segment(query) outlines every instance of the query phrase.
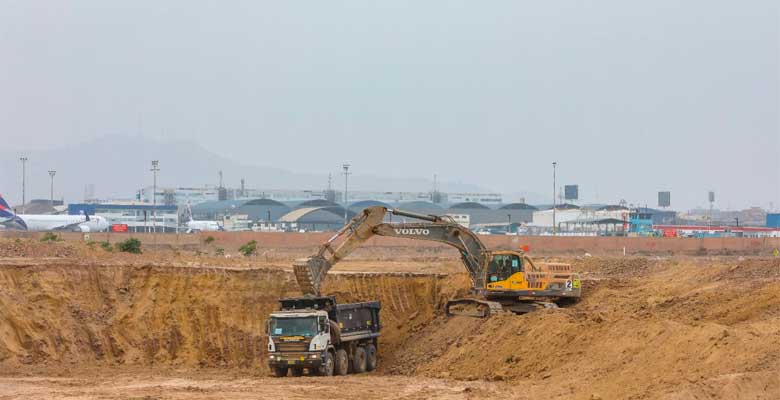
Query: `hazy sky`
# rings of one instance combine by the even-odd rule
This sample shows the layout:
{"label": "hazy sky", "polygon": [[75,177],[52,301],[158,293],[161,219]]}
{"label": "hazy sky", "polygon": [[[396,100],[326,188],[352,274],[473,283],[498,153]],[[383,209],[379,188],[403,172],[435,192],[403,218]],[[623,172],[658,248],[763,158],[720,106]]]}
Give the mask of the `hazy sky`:
{"label": "hazy sky", "polygon": [[[621,199],[653,205],[657,190],[671,190],[673,204],[680,208],[705,204],[708,189],[718,192],[719,207],[780,206],[780,120],[779,10],[777,1],[398,1],[212,1],[208,2],[0,1],[0,134],[4,146],[24,152],[109,135],[140,133],[158,139],[190,139],[216,152],[249,163],[311,173],[335,170],[344,160],[353,163],[355,174],[428,177],[437,172],[442,179],[472,183],[501,192],[551,192],[551,161],[558,160],[560,184],[579,183],[584,201],[614,202]],[[87,149],[73,157],[90,157]],[[111,173],[97,167],[95,174]]]}

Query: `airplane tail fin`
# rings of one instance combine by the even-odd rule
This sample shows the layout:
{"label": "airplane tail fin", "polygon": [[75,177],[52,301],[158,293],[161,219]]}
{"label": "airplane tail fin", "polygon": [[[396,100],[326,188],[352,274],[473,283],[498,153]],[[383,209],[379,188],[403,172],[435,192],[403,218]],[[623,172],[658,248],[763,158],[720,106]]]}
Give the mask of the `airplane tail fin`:
{"label": "airplane tail fin", "polygon": [[0,194],[0,218],[12,218],[16,215],[15,214],[4,198]]}
{"label": "airplane tail fin", "polygon": [[187,207],[186,214],[188,222],[192,222],[193,221],[193,217],[190,203],[188,201]]}
{"label": "airplane tail fin", "polygon": [[80,209],[79,214],[85,216],[85,222],[89,222],[90,221],[90,217],[88,213],[83,210],[81,210]]}
{"label": "airplane tail fin", "polygon": [[15,214],[15,213],[2,196],[0,194],[0,220],[8,221],[12,221],[16,223],[21,227],[26,230],[27,229],[27,225],[22,218]]}

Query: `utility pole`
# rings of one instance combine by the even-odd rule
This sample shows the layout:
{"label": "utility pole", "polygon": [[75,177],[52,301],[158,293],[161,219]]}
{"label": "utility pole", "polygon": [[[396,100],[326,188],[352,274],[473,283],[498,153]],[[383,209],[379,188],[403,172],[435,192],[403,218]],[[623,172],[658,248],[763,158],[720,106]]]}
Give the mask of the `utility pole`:
{"label": "utility pole", "polygon": [[511,214],[507,214],[508,222],[507,229],[507,233],[511,233]]}
{"label": "utility pole", "polygon": [[349,168],[352,166],[346,162],[343,166],[344,174],[345,178],[344,201],[344,206],[345,210],[344,217],[345,225],[347,224],[348,220],[348,176],[350,175]]}
{"label": "utility pole", "polygon": [[556,172],[557,162],[552,162],[553,168],[553,235],[556,235],[556,227],[557,229],[556,222]]}
{"label": "utility pole", "polygon": [[156,189],[157,173],[159,170],[159,160],[151,160],[152,168],[149,170],[153,172],[153,191],[152,195],[153,199],[152,218],[153,236],[154,247],[156,248],[156,243],[157,245],[156,238]]}
{"label": "utility pole", "polygon": [[53,209],[54,206],[54,197],[53,193],[54,187],[54,179],[56,172],[56,170],[49,170],[48,172],[50,176],[51,180],[50,187],[50,204]]}
{"label": "utility pole", "polygon": [[22,209],[21,214],[25,214],[26,194],[26,161],[29,159],[23,155],[19,160],[22,162]]}

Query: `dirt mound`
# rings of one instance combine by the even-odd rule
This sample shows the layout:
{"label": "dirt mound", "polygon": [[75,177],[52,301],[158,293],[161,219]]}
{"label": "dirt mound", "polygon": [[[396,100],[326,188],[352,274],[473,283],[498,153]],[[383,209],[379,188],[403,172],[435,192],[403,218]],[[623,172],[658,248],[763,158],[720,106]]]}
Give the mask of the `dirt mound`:
{"label": "dirt mound", "polygon": [[602,282],[578,304],[570,308],[542,311],[520,316],[504,315],[484,321],[466,318],[437,319],[403,344],[405,352],[395,352],[388,368],[393,373],[464,379],[513,380],[531,398],[589,398],[593,396],[608,398],[687,398],[707,393],[709,397],[768,398],[767,394],[780,392],[780,283],[771,264],[757,263],[755,269],[766,271],[774,278],[745,282],[727,277],[745,266],[721,265],[704,269],[700,265],[670,263],[657,266],[653,273],[636,280],[616,279]]}
{"label": "dirt mound", "polygon": [[605,276],[613,278],[619,277],[623,278],[640,276],[649,272],[656,262],[647,258],[633,257],[609,258],[611,257],[579,257],[571,262],[576,271]]}
{"label": "dirt mound", "polygon": [[77,255],[77,251],[72,244],[60,242],[42,242],[37,240],[27,239],[0,239],[0,258],[36,257],[40,258],[63,257],[72,257]]}
{"label": "dirt mound", "polygon": [[[710,261],[582,258],[573,262],[586,277],[585,297],[573,306],[519,316],[502,315],[486,320],[471,318],[444,318],[440,312],[447,299],[465,294],[469,278],[464,272],[445,276],[374,272],[384,264],[372,261],[370,273],[356,273],[357,265],[330,274],[323,289],[343,301],[379,299],[383,307],[379,374],[397,374],[428,378],[503,381],[517,389],[518,398],[769,398],[780,389],[780,276],[776,259],[719,260]],[[269,312],[277,307],[277,298],[299,294],[292,275],[278,268],[253,268],[243,259],[234,267],[206,267],[207,260],[181,267],[132,264],[103,265],[93,259],[85,263],[62,259],[0,266],[0,371],[6,374],[43,368],[59,371],[110,366],[157,368],[238,368],[252,374],[265,374],[265,341],[261,327]],[[425,267],[410,264],[409,271]]]}

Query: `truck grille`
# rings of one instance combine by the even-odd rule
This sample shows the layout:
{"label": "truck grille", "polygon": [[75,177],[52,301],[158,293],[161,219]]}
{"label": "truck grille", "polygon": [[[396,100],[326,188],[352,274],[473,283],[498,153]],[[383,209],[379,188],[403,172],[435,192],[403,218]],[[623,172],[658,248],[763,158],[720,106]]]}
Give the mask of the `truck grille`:
{"label": "truck grille", "polygon": [[276,351],[283,352],[303,352],[308,351],[309,347],[309,342],[280,342],[275,344]]}

